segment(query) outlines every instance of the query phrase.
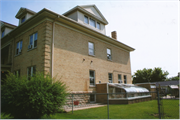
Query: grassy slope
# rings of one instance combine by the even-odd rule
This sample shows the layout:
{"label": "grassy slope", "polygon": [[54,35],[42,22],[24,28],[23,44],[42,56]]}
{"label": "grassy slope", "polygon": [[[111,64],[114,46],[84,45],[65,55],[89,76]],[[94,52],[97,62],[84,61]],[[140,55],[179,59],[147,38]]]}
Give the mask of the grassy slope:
{"label": "grassy slope", "polygon": [[[155,100],[151,101],[150,101],[138,103],[127,105],[110,105],[109,108],[109,114],[111,119],[158,119],[158,112],[157,101]],[[73,115],[71,112],[67,113],[58,113],[49,117],[44,116],[43,118],[46,119],[50,118],[51,119],[107,119],[107,106],[103,106],[105,107],[94,108],[83,110],[74,111]],[[163,100],[165,116],[165,118],[172,119],[178,119],[179,117],[179,101],[177,100]]]}

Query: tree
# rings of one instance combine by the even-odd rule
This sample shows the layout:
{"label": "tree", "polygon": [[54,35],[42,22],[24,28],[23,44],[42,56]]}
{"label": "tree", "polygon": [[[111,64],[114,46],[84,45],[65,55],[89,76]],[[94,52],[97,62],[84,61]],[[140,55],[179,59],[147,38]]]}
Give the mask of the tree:
{"label": "tree", "polygon": [[148,69],[144,68],[143,70],[137,70],[133,76],[133,83],[139,83],[152,82],[165,81],[167,79],[167,75],[169,74],[166,70],[165,72],[160,68]]}
{"label": "tree", "polygon": [[62,82],[59,80],[52,79],[50,75],[45,75],[41,73],[34,74],[29,81],[26,76],[24,76],[20,77],[16,76],[11,73],[9,73],[9,74],[1,87],[2,87],[1,92],[2,101],[1,103],[2,111],[3,113],[12,115],[15,119],[23,118],[24,119],[30,118],[31,119],[35,118],[37,119],[44,115],[49,115],[58,112],[60,107],[63,105],[66,99],[67,93],[66,89],[67,89],[66,85]]}

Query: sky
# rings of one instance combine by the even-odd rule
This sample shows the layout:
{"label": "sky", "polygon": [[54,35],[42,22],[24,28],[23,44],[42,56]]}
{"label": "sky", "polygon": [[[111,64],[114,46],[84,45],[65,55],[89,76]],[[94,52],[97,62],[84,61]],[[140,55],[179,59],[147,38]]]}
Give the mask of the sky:
{"label": "sky", "polygon": [[132,76],[137,70],[141,70],[145,68],[149,69],[150,68],[160,67],[164,71],[168,71],[169,73],[168,77],[178,76],[177,75],[180,70],[180,55],[179,24],[179,0],[0,0],[0,20],[16,25],[18,25],[18,19],[15,18],[15,16],[20,8],[20,7],[24,7],[34,11],[38,12],[44,8],[46,8],[59,14],[62,14],[74,7],[78,5],[84,5],[95,4],[100,11],[109,23],[106,27],[106,35],[111,36],[111,31],[117,31],[117,39],[121,42],[136,49],[130,53],[131,65],[131,70]]}

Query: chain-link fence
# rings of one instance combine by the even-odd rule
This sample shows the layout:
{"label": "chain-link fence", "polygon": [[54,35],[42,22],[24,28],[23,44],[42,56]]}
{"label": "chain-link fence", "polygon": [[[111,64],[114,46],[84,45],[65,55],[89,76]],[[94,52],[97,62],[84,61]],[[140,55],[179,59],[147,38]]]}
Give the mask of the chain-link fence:
{"label": "chain-link fence", "polygon": [[179,113],[179,105],[180,107],[179,100],[179,89],[169,89],[168,87],[164,88],[166,87],[162,87],[161,89],[157,89],[157,93],[159,93],[158,96],[159,100],[158,98],[159,102],[158,100],[159,104],[158,102],[160,116],[159,117],[159,118],[166,119],[178,119],[180,118]]}
{"label": "chain-link fence", "polygon": [[[144,102],[152,100],[157,101],[157,95],[156,91],[154,92],[148,92],[130,93],[89,93],[69,94],[68,98],[67,96],[67,101],[65,105],[63,107],[65,111],[74,113],[73,112],[76,110],[79,110],[89,108],[102,106],[106,106],[107,116],[108,120],[110,118],[118,119],[112,114],[111,114],[114,109],[114,105],[127,104],[132,104],[137,103]],[[159,114],[158,109],[158,105],[156,101],[153,105],[153,108],[150,109],[146,108],[148,114],[157,118],[158,118]],[[127,116],[129,112],[130,111],[127,111]],[[148,113],[149,112],[153,112],[152,113]],[[140,111],[139,114],[141,114]],[[120,110],[121,111],[123,108]],[[131,119],[133,119],[132,117]]]}

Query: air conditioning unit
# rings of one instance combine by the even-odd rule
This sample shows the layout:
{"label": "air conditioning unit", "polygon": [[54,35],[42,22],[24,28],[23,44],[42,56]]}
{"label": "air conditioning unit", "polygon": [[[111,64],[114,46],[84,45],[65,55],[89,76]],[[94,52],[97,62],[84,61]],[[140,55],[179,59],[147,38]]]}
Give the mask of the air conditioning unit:
{"label": "air conditioning unit", "polygon": [[28,49],[31,49],[32,47],[32,45],[28,45]]}

